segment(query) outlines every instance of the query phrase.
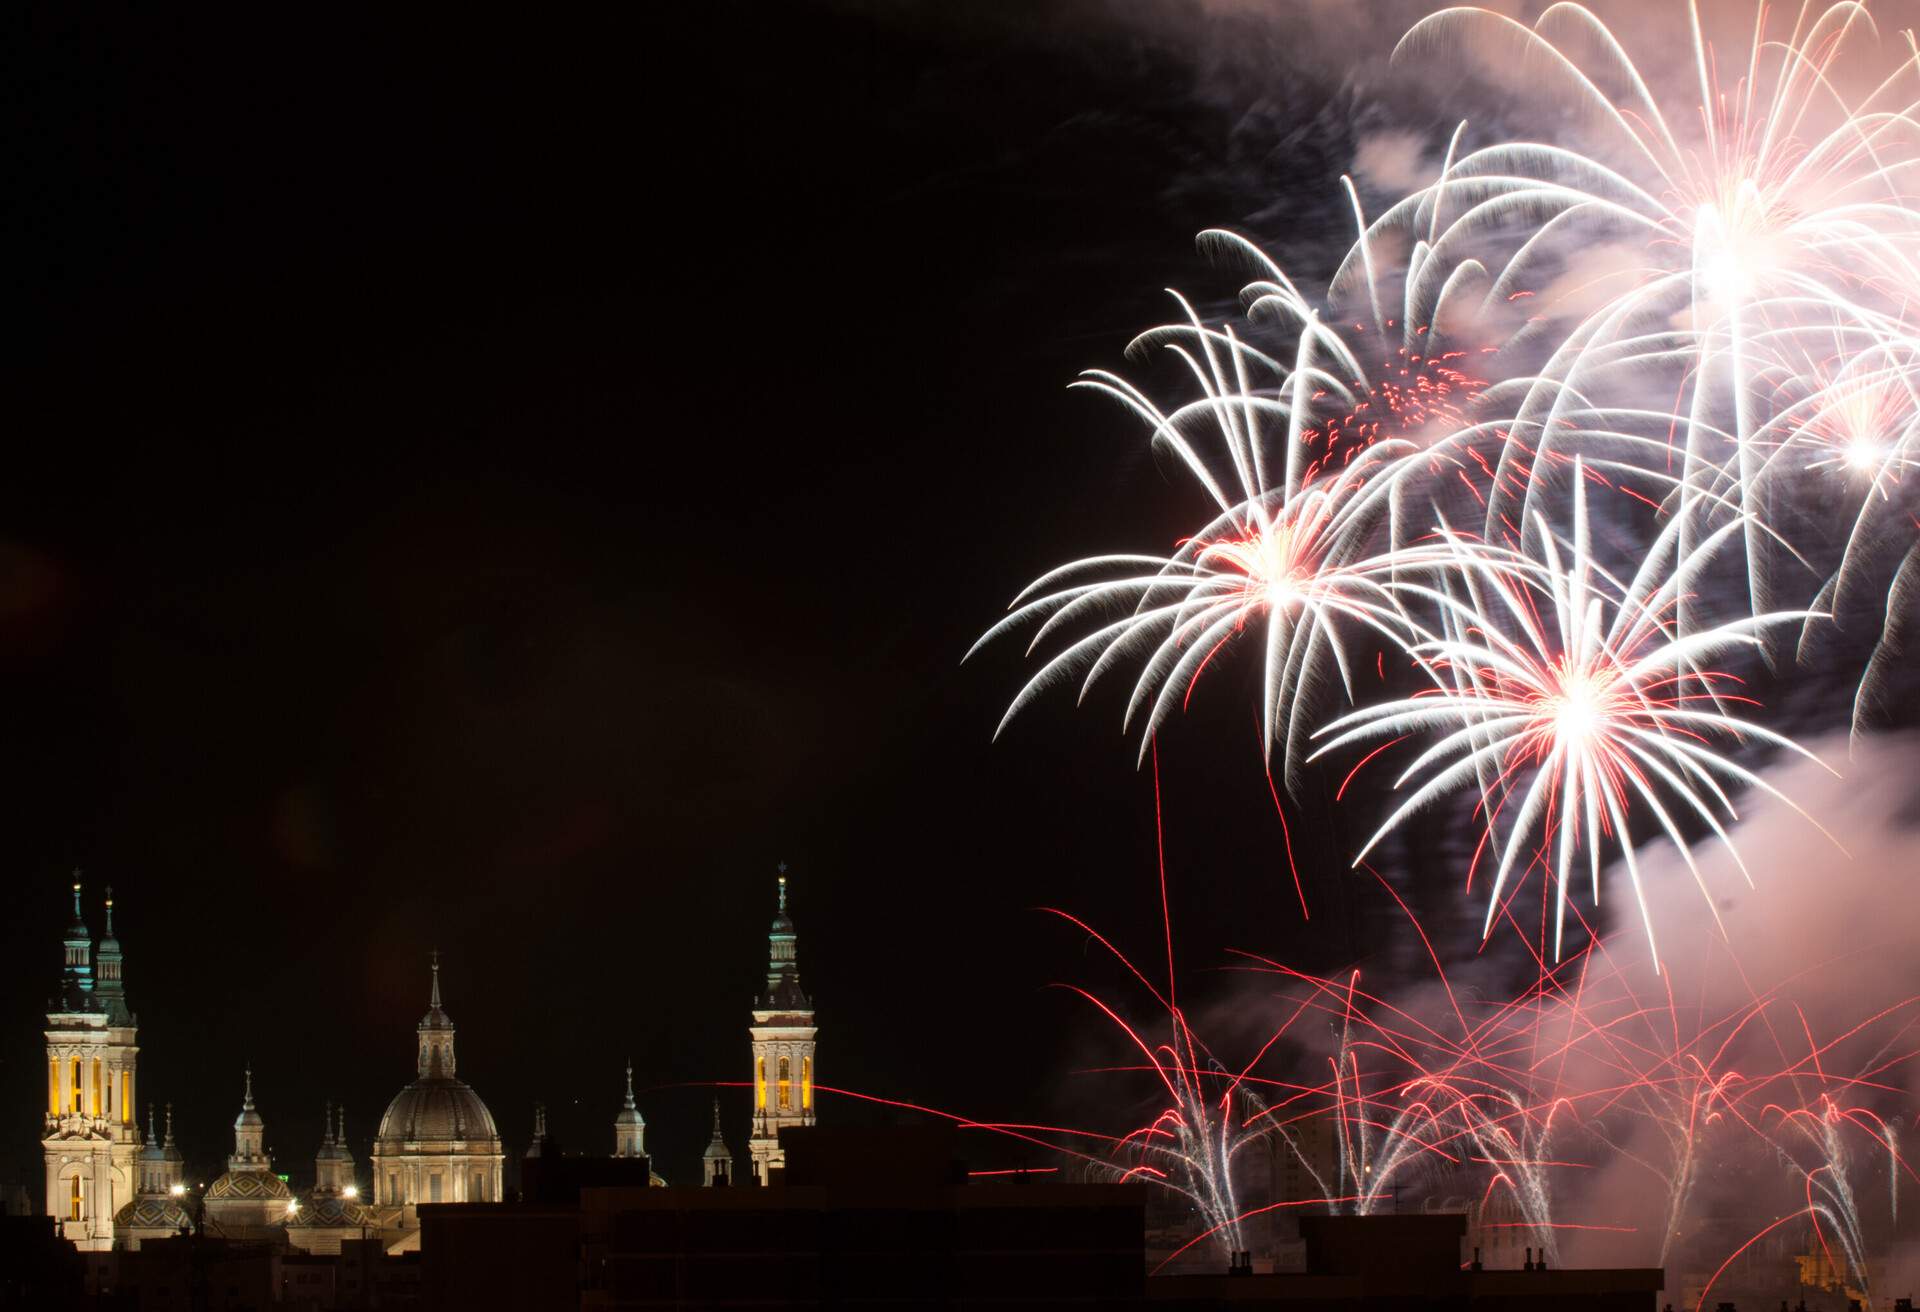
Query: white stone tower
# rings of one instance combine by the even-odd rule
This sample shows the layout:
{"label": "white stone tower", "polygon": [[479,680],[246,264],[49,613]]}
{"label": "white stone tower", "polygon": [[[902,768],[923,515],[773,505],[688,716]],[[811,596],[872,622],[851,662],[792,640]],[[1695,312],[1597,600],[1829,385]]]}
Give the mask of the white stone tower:
{"label": "white stone tower", "polygon": [[60,1232],[82,1250],[101,1251],[113,1248],[115,1213],[134,1197],[140,1138],[136,1117],[137,1024],[125,1002],[122,953],[113,930],[111,889],[106,900],[106,932],[96,953],[81,907],[82,887],[75,874],[73,922],[67,930],[60,994],[47,1012],[47,1105],[42,1135],[47,1213],[58,1221]]}
{"label": "white stone tower", "polygon": [[725,1139],[718,1097],[713,1101],[713,1132],[708,1146],[703,1152],[703,1165],[704,1185],[708,1187],[723,1187],[731,1184],[733,1162],[731,1152]]}
{"label": "white stone tower", "polygon": [[770,1171],[785,1165],[778,1138],[781,1128],[814,1125],[815,1042],[817,1031],[812,1004],[798,983],[795,929],[786,912],[787,892],[786,866],[781,863],[778,882],[778,910],[769,934],[770,956],[767,992],[756,1000],[750,1032],[753,1056],[754,1112],[749,1148],[755,1180],[762,1185],[770,1184]]}
{"label": "white stone tower", "polygon": [[616,1115],[614,1124],[615,1144],[613,1156],[617,1158],[635,1158],[645,1156],[645,1122],[637,1107],[632,1084],[632,1065],[629,1059],[626,1068],[626,1089],[623,1109]]}

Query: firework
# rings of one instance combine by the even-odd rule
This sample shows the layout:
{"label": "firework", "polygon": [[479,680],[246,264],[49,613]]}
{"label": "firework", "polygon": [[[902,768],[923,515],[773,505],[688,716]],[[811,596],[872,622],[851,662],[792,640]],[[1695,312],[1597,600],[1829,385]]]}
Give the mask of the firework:
{"label": "firework", "polygon": [[[1847,354],[1909,348],[1920,217],[1908,200],[1920,168],[1920,56],[1910,52],[1864,93],[1848,93],[1856,66],[1878,61],[1878,32],[1858,4],[1799,9],[1790,31],[1773,33],[1760,6],[1744,53],[1715,51],[1694,4],[1688,5],[1696,101],[1665,109],[1614,34],[1580,4],[1554,4],[1532,28],[1487,11],[1451,8],[1420,22],[1403,38],[1395,57],[1408,61],[1469,46],[1514,56],[1513,65],[1543,70],[1547,92],[1584,119],[1600,148],[1587,155],[1557,144],[1503,141],[1459,154],[1452,145],[1438,180],[1385,212],[1350,256],[1335,283],[1365,277],[1370,248],[1393,234],[1421,233],[1438,263],[1489,268],[1488,303],[1528,288],[1558,289],[1539,303],[1550,358],[1512,412],[1517,429],[1538,435],[1541,451],[1578,452],[1588,434],[1560,422],[1570,397],[1589,401],[1625,377],[1637,389],[1663,378],[1668,399],[1641,410],[1649,421],[1632,439],[1653,473],[1678,460],[1669,509],[1687,519],[1740,518],[1753,613],[1773,608],[1783,545],[1758,495],[1769,465],[1768,420],[1756,397],[1782,357],[1838,340]],[[1842,459],[1884,476],[1905,458],[1882,436],[1865,446],[1850,438]],[[1806,378],[1808,440],[1849,400]],[[1540,485],[1519,477],[1496,486],[1488,533],[1516,499],[1524,512]],[[1722,86],[1719,69],[1736,68],[1738,80]],[[1504,459],[1533,459],[1536,452],[1515,448]]]}
{"label": "firework", "polygon": [[1480,787],[1479,811],[1495,863],[1485,924],[1490,933],[1508,881],[1538,860],[1548,867],[1555,890],[1555,952],[1560,950],[1570,889],[1578,867],[1586,866],[1597,902],[1602,862],[1612,847],[1623,859],[1652,946],[1654,934],[1631,838],[1632,814],[1644,810],[1681,852],[1703,889],[1684,825],[1702,823],[1740,863],[1723,823],[1735,816],[1726,785],[1772,788],[1718,746],[1752,741],[1801,752],[1790,739],[1727,711],[1737,679],[1699,667],[1732,649],[1757,646],[1760,628],[1803,620],[1802,613],[1764,614],[1682,634],[1672,618],[1677,605],[1737,523],[1728,523],[1683,554],[1676,520],[1663,530],[1631,579],[1621,584],[1596,563],[1589,543],[1585,482],[1575,476],[1573,540],[1563,544],[1542,515],[1535,518],[1538,550],[1535,559],[1459,544],[1465,582],[1442,600],[1442,634],[1410,649],[1435,686],[1413,697],[1355,710],[1317,732],[1327,740],[1316,756],[1357,742],[1438,734],[1394,783],[1423,779],[1361,849],[1355,864],[1418,808],[1471,783]]}

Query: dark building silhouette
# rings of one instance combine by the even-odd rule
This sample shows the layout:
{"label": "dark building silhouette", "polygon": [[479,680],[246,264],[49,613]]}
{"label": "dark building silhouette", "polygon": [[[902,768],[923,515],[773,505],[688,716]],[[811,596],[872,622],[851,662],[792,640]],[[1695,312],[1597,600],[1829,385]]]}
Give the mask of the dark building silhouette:
{"label": "dark building silhouette", "polygon": [[1419,1213],[1387,1216],[1307,1216],[1299,1220],[1306,1251],[1306,1272],[1255,1276],[1249,1273],[1173,1276],[1147,1281],[1148,1302],[1157,1308],[1187,1312],[1259,1308],[1357,1312],[1655,1312],[1665,1277],[1660,1269],[1551,1269],[1529,1257],[1526,1269],[1483,1270],[1461,1252],[1468,1218],[1462,1213]]}

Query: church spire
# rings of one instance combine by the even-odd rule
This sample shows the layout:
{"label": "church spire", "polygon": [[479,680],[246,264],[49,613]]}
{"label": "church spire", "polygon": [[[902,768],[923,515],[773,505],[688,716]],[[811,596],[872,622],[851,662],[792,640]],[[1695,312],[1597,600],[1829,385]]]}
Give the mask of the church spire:
{"label": "church spire", "polygon": [[234,1124],[235,1150],[229,1161],[230,1170],[236,1172],[267,1170],[270,1166],[264,1152],[264,1122],[256,1107],[253,1094],[250,1061],[245,1072],[243,1107]]}
{"label": "church spire", "polygon": [[548,1134],[546,1118],[546,1107],[544,1102],[535,1102],[534,1107],[534,1123],[533,1134],[525,1154],[530,1159],[552,1154],[552,1146]]}
{"label": "church spire", "polygon": [[645,1122],[636,1104],[632,1080],[632,1063],[630,1058],[626,1065],[626,1090],[623,1108],[616,1116],[614,1125],[615,1133],[614,1157],[639,1157],[645,1155],[644,1139],[645,1131]]}
{"label": "church spire", "polygon": [[787,865],[783,862],[778,865],[777,888],[777,911],[769,933],[769,967],[767,993],[763,1001],[766,1007],[790,1011],[804,1010],[810,1006],[809,1001],[800,987],[797,963],[797,935],[792,921],[787,914]]}
{"label": "church spire", "polygon": [[441,999],[439,951],[435,949],[431,955],[431,984],[429,1009],[418,1025],[419,1042],[417,1072],[420,1078],[452,1079],[455,1075],[454,1024],[443,1008]]}
{"label": "church spire", "polygon": [[65,933],[60,1007],[65,1011],[74,1012],[94,1010],[91,995],[94,986],[93,973],[93,941],[91,931],[85,920],[82,905],[82,883],[80,870],[74,869],[72,886],[73,904],[72,919]]}
{"label": "church spire", "polygon": [[723,1187],[731,1184],[732,1156],[724,1135],[719,1100],[717,1096],[713,1100],[713,1122],[711,1140],[702,1154],[704,1183],[707,1187]]}
{"label": "church spire", "polygon": [[132,1016],[125,1002],[124,989],[124,960],[121,946],[115,935],[113,920],[114,901],[112,886],[107,886],[105,901],[105,933],[95,949],[95,993],[109,1014],[109,1024],[125,1026],[132,1024]]}

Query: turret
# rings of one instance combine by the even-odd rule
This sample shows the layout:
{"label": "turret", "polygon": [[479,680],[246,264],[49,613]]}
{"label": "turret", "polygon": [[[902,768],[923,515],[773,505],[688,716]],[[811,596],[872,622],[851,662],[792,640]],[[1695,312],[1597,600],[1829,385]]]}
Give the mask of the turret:
{"label": "turret", "polygon": [[346,1144],[344,1129],[344,1108],[336,1109],[329,1103],[325,1111],[323,1139],[315,1157],[315,1194],[341,1197],[354,1187],[354,1160]]}
{"label": "turret", "polygon": [[632,1082],[632,1064],[630,1058],[626,1067],[626,1087],[624,1105],[614,1120],[615,1144],[613,1155],[618,1158],[644,1157],[645,1122],[637,1107]]}
{"label": "turret", "polygon": [[82,882],[76,869],[72,886],[73,914],[65,935],[60,1008],[67,1013],[79,1013],[96,1009],[91,997],[94,986],[92,963],[93,943],[91,931],[85,920],[82,905]]}
{"label": "turret", "polygon": [[418,1049],[417,1072],[420,1078],[452,1079],[455,1075],[454,1025],[442,1006],[441,1000],[438,953],[437,949],[432,955],[432,979],[429,1009],[418,1025]]}
{"label": "turret", "polygon": [[731,1184],[733,1159],[724,1135],[719,1101],[716,1096],[713,1101],[713,1115],[712,1136],[708,1145],[702,1153],[704,1184],[709,1187],[724,1187]]}
{"label": "turret", "polygon": [[255,1105],[251,1084],[251,1065],[246,1068],[243,1107],[234,1124],[235,1150],[229,1161],[229,1170],[233,1172],[264,1171],[270,1170],[270,1163],[264,1151],[264,1121]]}
{"label": "turret", "polygon": [[526,1158],[538,1158],[552,1153],[552,1146],[547,1127],[545,1103],[534,1104],[534,1123],[533,1134],[525,1154]]}
{"label": "turret", "polygon": [[93,992],[101,1007],[108,1013],[110,1025],[131,1025],[132,1017],[125,1000],[123,952],[114,932],[114,903],[112,887],[106,888],[105,907],[105,934],[95,950]]}

